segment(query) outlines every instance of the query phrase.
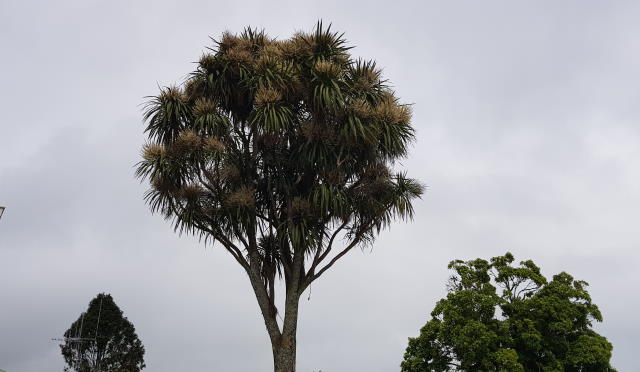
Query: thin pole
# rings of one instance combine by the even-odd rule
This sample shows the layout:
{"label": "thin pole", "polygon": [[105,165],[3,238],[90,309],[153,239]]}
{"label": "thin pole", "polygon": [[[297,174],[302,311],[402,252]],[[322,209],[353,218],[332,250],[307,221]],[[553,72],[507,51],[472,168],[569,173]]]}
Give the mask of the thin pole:
{"label": "thin pole", "polygon": [[96,349],[96,368],[97,372],[100,372],[99,363],[100,365],[99,350],[97,342],[97,337],[99,324],[101,313],[102,304],[103,298],[101,298],[99,309],[99,312],[94,337],[94,341]]}
{"label": "thin pole", "polygon": [[[77,370],[80,371],[81,363],[80,364],[81,358],[80,359],[81,346],[81,342],[78,342],[77,353],[78,360],[77,361]],[[83,324],[85,313],[83,312],[82,314],[80,328],[80,333],[78,337],[81,339],[82,337]]]}

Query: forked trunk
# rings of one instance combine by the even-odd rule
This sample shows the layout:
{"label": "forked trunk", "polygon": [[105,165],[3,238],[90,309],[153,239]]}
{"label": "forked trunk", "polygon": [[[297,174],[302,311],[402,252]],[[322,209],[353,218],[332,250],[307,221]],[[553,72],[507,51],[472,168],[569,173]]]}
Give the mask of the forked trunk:
{"label": "forked trunk", "polygon": [[[303,273],[302,267],[304,258],[302,254],[296,254],[293,261],[293,273],[290,277],[285,274],[285,291],[284,316],[281,331],[276,319],[277,315],[277,310],[273,303],[273,297],[270,297],[265,284],[263,283],[259,266],[257,265],[258,259],[254,258],[251,263],[251,267],[248,271],[249,277],[253,288],[265,322],[266,328],[271,340],[273,355],[275,372],[295,372],[296,368],[296,341],[298,314],[300,294],[304,287],[301,283],[301,273]],[[274,296],[273,287],[270,291],[271,296]]]}

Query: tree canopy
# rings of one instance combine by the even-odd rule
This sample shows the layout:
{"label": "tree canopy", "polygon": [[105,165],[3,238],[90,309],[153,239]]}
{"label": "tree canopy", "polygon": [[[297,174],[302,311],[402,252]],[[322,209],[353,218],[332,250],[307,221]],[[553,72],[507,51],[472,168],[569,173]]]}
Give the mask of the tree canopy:
{"label": "tree canopy", "polygon": [[87,311],[82,313],[64,334],[65,343],[60,346],[63,357],[67,365],[65,371],[73,370],[77,372],[90,372],[94,371],[113,372],[139,372],[145,367],[144,358],[145,350],[135,331],[133,324],[124,317],[123,313],[115,303],[111,295],[100,293],[89,304]]}
{"label": "tree canopy", "polygon": [[[313,32],[300,32],[283,41],[270,37],[263,31],[247,28],[241,34],[224,33],[200,59],[195,69],[182,84],[163,88],[147,102],[145,114],[149,141],[144,147],[137,174],[151,183],[146,199],[152,210],[171,220],[178,231],[192,233],[221,244],[248,274],[274,347],[274,354],[285,355],[281,348],[294,348],[298,301],[300,294],[338,260],[355,247],[372,242],[378,232],[397,218],[411,218],[413,214],[412,200],[422,195],[422,186],[403,172],[393,171],[394,162],[406,156],[415,132],[411,125],[411,106],[401,103],[382,75],[375,62],[352,57],[344,36],[319,23]],[[278,324],[274,282],[281,277],[285,280],[285,308],[282,330]]]}
{"label": "tree canopy", "polygon": [[460,260],[452,261],[448,266],[456,273],[450,278],[447,297],[439,301],[431,314],[431,318],[421,330],[419,337],[410,339],[401,367],[403,372],[488,371],[522,372],[526,371],[591,372],[615,371],[610,364],[612,346],[607,340],[592,329],[592,321],[602,321],[602,315],[587,291],[587,283],[574,278],[565,272],[555,275],[550,281],[542,275],[539,267],[529,260],[513,266],[514,257],[509,253],[503,256],[495,257],[488,261],[480,259],[465,262]]}

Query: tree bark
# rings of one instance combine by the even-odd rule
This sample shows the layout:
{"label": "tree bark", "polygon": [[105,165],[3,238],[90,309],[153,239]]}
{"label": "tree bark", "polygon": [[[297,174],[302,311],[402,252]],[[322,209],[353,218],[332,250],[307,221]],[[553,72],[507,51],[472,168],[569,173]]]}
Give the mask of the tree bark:
{"label": "tree bark", "polygon": [[274,372],[295,372],[296,366],[296,348],[295,339],[286,346],[281,346],[278,350],[274,350]]}
{"label": "tree bark", "polygon": [[[302,253],[298,252],[293,256],[292,271],[285,275],[285,292],[284,315],[282,326],[282,331],[275,337],[271,337],[274,365],[274,372],[295,372],[296,368],[296,359],[297,333],[299,302],[301,291],[303,264],[304,257]],[[270,320],[268,312],[262,311],[270,335],[274,334],[269,329]],[[258,290],[255,295],[259,297]],[[259,304],[262,300],[258,298]]]}
{"label": "tree bark", "polygon": [[297,288],[287,291],[285,303],[285,315],[283,323],[283,328],[281,337],[274,343],[272,342],[274,362],[274,372],[295,372],[296,368],[296,353],[297,339],[296,341],[299,301],[299,294]]}

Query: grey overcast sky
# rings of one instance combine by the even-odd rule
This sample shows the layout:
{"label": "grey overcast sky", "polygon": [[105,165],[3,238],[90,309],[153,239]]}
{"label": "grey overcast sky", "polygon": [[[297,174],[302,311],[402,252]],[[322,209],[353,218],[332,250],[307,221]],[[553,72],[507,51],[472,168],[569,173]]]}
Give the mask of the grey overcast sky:
{"label": "grey overcast sky", "polygon": [[140,104],[160,86],[180,82],[215,36],[250,25],[266,29],[270,35],[285,38],[297,30],[310,30],[319,18],[345,32],[357,55],[375,59],[404,101],[413,103],[417,140],[409,158],[400,165],[429,186],[411,224],[398,223],[380,236],[372,250],[354,251],[312,287],[311,299],[302,301],[299,340],[299,371],[355,371],[384,372],[398,370],[408,337],[416,335],[437,300],[445,294],[446,266],[451,259],[487,258],[510,251],[519,259],[534,259],[548,276],[563,270],[590,283],[591,295],[604,314],[604,322],[595,327],[614,344],[613,364],[620,371],[639,371],[640,241],[640,1],[511,1],[173,1],[0,1],[0,205],[8,206],[0,222],[0,368],[12,372],[62,371],[63,362],[55,341],[98,292],[109,292],[135,326],[146,348],[147,371],[272,371],[270,344],[249,284],[232,258],[189,237],[178,237],[161,217],[151,215],[141,198],[145,189],[133,176],[143,139]]}

